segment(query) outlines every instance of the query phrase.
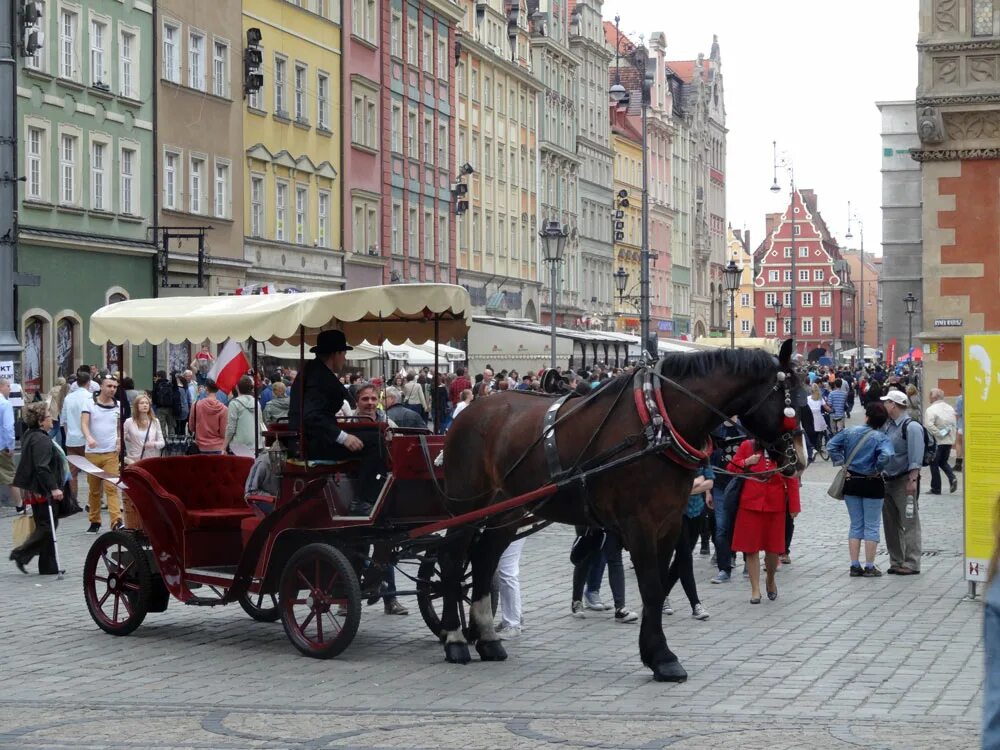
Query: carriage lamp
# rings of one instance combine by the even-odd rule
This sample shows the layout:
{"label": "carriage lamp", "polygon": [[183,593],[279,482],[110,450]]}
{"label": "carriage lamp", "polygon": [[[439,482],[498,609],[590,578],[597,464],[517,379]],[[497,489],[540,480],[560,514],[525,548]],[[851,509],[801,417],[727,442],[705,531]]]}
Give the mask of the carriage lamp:
{"label": "carriage lamp", "polygon": [[730,298],[730,320],[731,348],[735,348],[735,295],[741,285],[742,269],[736,265],[735,261],[731,259],[723,271],[725,288],[729,292]]}

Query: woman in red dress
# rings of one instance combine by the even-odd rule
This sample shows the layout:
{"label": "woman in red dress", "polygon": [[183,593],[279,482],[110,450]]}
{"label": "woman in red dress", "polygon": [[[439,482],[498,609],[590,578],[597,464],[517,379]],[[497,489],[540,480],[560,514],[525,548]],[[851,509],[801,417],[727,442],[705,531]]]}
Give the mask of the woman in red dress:
{"label": "woman in red dress", "polygon": [[766,587],[769,601],[777,599],[777,586],[774,578],[779,556],[785,549],[785,519],[786,509],[794,519],[800,511],[799,477],[787,477],[776,471],[780,465],[780,456],[772,455],[753,440],[744,440],[728,467],[728,471],[752,474],[770,473],[756,481],[751,477],[743,481],[732,546],[733,552],[745,552],[751,586],[751,604],[759,604],[761,600],[760,587],[760,552],[765,551]]}

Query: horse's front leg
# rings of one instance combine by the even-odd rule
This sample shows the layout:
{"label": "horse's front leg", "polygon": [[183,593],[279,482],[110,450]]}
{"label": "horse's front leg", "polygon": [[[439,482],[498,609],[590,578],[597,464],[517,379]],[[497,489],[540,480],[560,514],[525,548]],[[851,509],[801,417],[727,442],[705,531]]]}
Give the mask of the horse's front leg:
{"label": "horse's front leg", "polygon": [[475,641],[477,651],[483,661],[506,661],[507,654],[494,627],[492,601],[492,581],[499,561],[514,535],[512,531],[505,529],[487,530],[473,545],[470,554],[473,578],[472,593],[472,602],[470,610],[470,640]]}
{"label": "horse's front leg", "polygon": [[651,531],[656,525],[638,524],[627,530],[623,529],[628,541],[628,546],[635,569],[643,605],[639,641],[640,655],[643,663],[652,670],[654,679],[658,681],[681,682],[687,680],[687,673],[680,664],[678,658],[668,647],[662,624],[662,610],[665,598],[666,569],[675,546],[678,528],[673,526],[665,539],[658,540],[653,537]]}

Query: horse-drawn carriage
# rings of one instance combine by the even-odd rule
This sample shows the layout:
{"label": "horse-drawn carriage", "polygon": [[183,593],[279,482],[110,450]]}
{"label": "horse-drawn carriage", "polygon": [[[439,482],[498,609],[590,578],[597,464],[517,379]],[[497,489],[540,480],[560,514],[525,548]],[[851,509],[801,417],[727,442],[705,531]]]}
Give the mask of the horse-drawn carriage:
{"label": "horse-drawn carriage", "polygon": [[[684,680],[686,674],[666,644],[661,625],[662,581],[695,468],[710,452],[709,430],[731,414],[740,414],[748,432],[787,457],[781,468],[791,472],[804,465],[804,454],[793,445],[791,343],[787,341],[779,360],[761,352],[714,352],[676,356],[616,379],[585,397],[505,393],[476,401],[443,437],[424,430],[392,430],[373,422],[340,425],[348,430],[379,430],[389,473],[369,513],[354,516],[356,461],[326,462],[287,455],[281,446],[292,434],[280,425],[270,426],[264,440],[278,490],[248,492],[245,483],[254,460],[239,456],[199,455],[145,459],[123,470],[121,481],[142,522],[136,528],[109,532],[96,539],[84,566],[84,595],[93,620],[108,633],[126,636],[150,613],[165,611],[171,597],[188,605],[215,606],[237,602],[257,621],[281,620],[292,644],[306,656],[333,657],[348,647],[359,625],[363,600],[383,597],[385,573],[393,567],[414,583],[418,606],[427,626],[443,641],[447,662],[468,662],[471,642],[485,662],[507,658],[492,625],[491,581],[500,556],[512,540],[552,521],[613,528],[631,552],[644,602],[639,651],[657,680]],[[249,340],[255,360],[258,343],[298,345],[303,360],[306,343],[330,327],[342,330],[349,342],[460,339],[467,330],[468,292],[452,285],[423,284],[292,295],[124,301],[101,309],[92,318],[90,336],[95,343]]]}

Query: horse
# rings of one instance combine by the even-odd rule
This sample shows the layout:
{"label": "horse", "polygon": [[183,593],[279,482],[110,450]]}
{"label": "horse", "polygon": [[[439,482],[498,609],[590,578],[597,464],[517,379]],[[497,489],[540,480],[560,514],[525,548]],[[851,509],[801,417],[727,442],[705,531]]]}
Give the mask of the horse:
{"label": "horse", "polygon": [[[788,475],[800,474],[806,465],[805,448],[792,404],[801,388],[791,363],[792,341],[786,340],[777,358],[761,350],[727,349],[667,355],[653,366],[614,378],[585,396],[559,398],[515,391],[477,399],[450,428],[444,444],[444,489],[453,512],[469,512],[532,492],[549,483],[558,482],[559,491],[520,508],[505,510],[476,526],[449,530],[438,552],[443,606],[441,637],[448,663],[469,663],[471,641],[483,661],[502,661],[508,656],[493,626],[490,585],[501,555],[513,539],[524,513],[555,522],[610,529],[619,534],[634,564],[643,603],[638,652],[656,681],[684,682],[688,675],[668,645],[661,625],[666,576],[698,464],[706,461],[711,450],[710,431],[735,414],[746,432],[787,457],[781,470]],[[469,626],[463,633],[458,609],[466,566],[471,564],[472,584]]]}

